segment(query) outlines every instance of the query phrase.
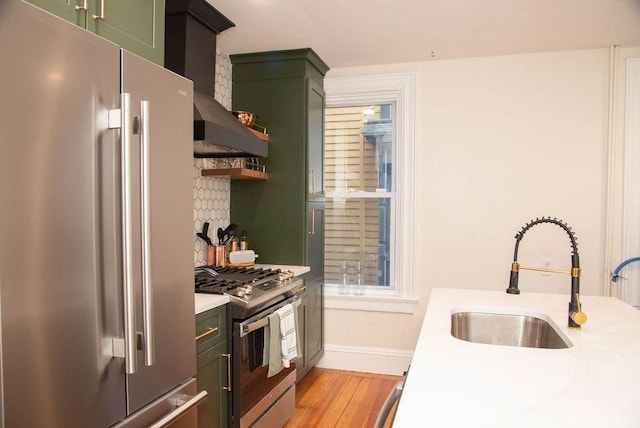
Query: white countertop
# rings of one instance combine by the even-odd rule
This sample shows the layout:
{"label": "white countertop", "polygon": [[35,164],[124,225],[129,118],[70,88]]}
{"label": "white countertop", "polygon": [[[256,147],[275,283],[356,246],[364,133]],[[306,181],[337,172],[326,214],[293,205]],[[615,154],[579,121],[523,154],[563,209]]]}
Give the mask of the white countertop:
{"label": "white countertop", "polygon": [[279,269],[285,271],[289,270],[293,272],[295,276],[300,276],[310,271],[310,266],[281,265],[257,264],[254,266],[257,268],[264,268]]}
{"label": "white countertop", "polygon": [[225,295],[206,294],[198,293],[194,293],[195,303],[195,313],[198,314],[206,311],[223,305],[229,302],[229,297]]}
{"label": "white countertop", "polygon": [[[195,307],[195,313],[197,314],[223,305],[229,302],[228,296],[207,294],[194,293]],[[268,268],[286,270],[291,270],[296,277],[310,271],[310,267],[306,266],[276,265],[255,264],[255,267],[260,268]]]}
{"label": "white countertop", "polygon": [[[438,427],[640,427],[640,311],[614,298],[607,297],[581,296],[582,308],[589,319],[579,332],[567,328],[568,294],[539,294],[522,291],[520,295],[510,295],[502,291],[433,289],[395,420],[394,428],[419,426]],[[574,345],[566,349],[538,349],[470,343],[451,337],[450,314],[460,309],[475,309],[505,311],[515,310],[530,314],[546,314]]]}

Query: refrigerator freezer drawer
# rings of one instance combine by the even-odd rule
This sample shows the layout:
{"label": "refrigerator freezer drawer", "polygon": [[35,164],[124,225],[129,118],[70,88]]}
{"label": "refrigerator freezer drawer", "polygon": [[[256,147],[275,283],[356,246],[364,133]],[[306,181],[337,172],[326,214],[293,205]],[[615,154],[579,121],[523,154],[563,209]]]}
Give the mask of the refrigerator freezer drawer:
{"label": "refrigerator freezer drawer", "polygon": [[[206,399],[206,390],[203,395],[197,394],[197,387],[195,378],[190,380],[181,385],[117,424],[114,428],[139,428],[171,426],[173,428],[197,428],[197,405]],[[177,413],[183,411],[175,419],[168,417],[172,412]],[[197,396],[200,399],[194,400]],[[189,406],[184,409],[183,406]],[[162,421],[166,423],[159,423]]]}

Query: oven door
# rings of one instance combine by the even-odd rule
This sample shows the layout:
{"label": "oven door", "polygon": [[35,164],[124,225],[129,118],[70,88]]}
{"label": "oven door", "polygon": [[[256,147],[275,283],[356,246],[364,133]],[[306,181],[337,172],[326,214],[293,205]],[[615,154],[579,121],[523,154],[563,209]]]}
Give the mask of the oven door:
{"label": "oven door", "polygon": [[232,418],[234,427],[264,427],[282,426],[291,416],[295,409],[295,387],[296,373],[295,362],[290,363],[290,368],[283,368],[276,374],[269,377],[269,364],[263,366],[264,352],[269,352],[269,345],[265,340],[269,323],[268,316],[285,305],[302,300],[299,296],[294,296],[266,309],[246,320],[234,320],[233,327],[233,371]]}

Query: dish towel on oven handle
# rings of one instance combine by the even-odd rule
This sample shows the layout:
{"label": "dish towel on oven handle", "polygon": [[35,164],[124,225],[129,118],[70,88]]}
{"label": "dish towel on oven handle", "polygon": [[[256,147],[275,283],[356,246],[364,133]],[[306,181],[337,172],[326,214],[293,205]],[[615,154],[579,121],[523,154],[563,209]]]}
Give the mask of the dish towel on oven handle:
{"label": "dish towel on oven handle", "polygon": [[280,321],[281,345],[282,359],[283,367],[287,368],[290,366],[290,362],[296,358],[297,354],[296,330],[294,309],[291,304],[286,304],[275,312],[279,315]]}
{"label": "dish towel on oven handle", "polygon": [[[283,368],[282,340],[280,316],[277,311],[268,316],[269,322],[269,328],[265,329],[264,340],[263,366],[269,366],[268,375],[269,378],[280,372]],[[298,308],[301,302],[299,299],[291,304],[293,308],[295,326],[296,348],[296,354],[295,359],[301,358],[302,354],[300,344],[300,336],[298,315]]]}

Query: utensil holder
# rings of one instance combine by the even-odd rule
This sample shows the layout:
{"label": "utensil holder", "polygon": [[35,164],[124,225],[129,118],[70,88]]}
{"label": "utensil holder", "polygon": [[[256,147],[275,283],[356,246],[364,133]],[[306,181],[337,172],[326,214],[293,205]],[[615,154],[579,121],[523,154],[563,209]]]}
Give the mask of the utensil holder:
{"label": "utensil holder", "polygon": [[227,266],[227,246],[225,245],[215,245],[214,248],[215,255],[214,262],[214,266],[223,267]]}
{"label": "utensil holder", "polygon": [[211,266],[215,266],[215,252],[214,247],[213,245],[209,245],[208,247],[207,245],[207,265]]}

